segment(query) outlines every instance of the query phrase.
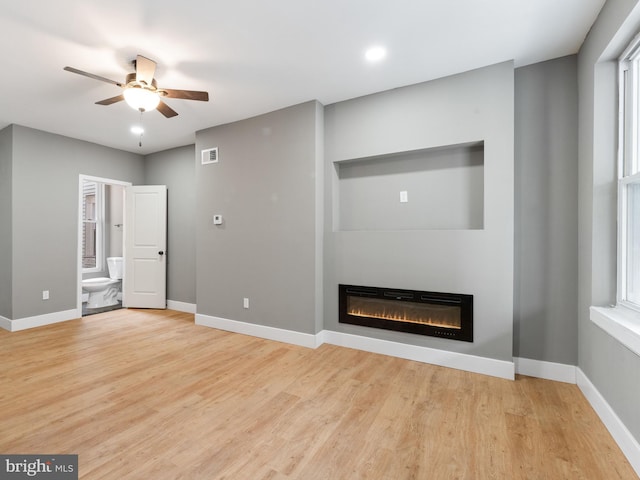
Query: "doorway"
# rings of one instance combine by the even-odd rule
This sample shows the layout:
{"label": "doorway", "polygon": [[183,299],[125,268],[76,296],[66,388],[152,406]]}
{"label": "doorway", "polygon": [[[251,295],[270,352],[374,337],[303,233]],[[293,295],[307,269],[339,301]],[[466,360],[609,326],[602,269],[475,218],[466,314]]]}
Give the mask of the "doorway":
{"label": "doorway", "polygon": [[83,316],[115,309],[122,308],[122,281],[115,272],[123,262],[124,252],[124,230],[125,188],[133,184],[106,178],[84,175],[80,175],[78,193],[78,243],[77,266],[77,307]]}

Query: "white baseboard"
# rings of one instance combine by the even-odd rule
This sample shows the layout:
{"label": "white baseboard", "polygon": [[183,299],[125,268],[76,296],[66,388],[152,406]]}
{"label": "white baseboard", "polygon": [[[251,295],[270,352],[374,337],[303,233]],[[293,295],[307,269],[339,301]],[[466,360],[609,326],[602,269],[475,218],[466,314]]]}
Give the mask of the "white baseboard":
{"label": "white baseboard", "polygon": [[75,319],[81,318],[82,314],[81,310],[75,309],[57,312],[35,316],[21,318],[10,321],[10,331],[18,331],[47,325]]}
{"label": "white baseboard", "polygon": [[195,318],[195,324],[223,330],[257,337],[311,348],[318,348],[317,335],[303,333],[299,332],[238,321],[205,315],[196,313]]}
{"label": "white baseboard", "polygon": [[323,331],[323,341],[330,344],[417,361],[451,368],[513,380],[516,376],[513,362],[499,360],[424,347],[389,341],[332,331]]}
{"label": "white baseboard", "polygon": [[316,348],[324,343],[408,359],[476,373],[484,374],[513,380],[515,376],[514,364],[510,362],[411,345],[332,331],[324,330],[314,335],[277,328],[253,324],[199,314],[195,314],[195,324],[297,345],[309,348]]}
{"label": "white baseboard", "polygon": [[640,476],[640,445],[604,398],[583,372],[577,367],[577,384],[580,389],[610,433],[637,474]]}
{"label": "white baseboard", "polygon": [[11,331],[11,326],[12,322],[8,318],[1,316],[0,317],[0,328],[2,328],[6,330]]}
{"label": "white baseboard", "polygon": [[196,304],[182,302],[171,300],[167,300],[167,308],[173,310],[182,312],[196,314]]}
{"label": "white baseboard", "polygon": [[523,358],[518,357],[514,357],[515,368],[517,374],[574,384],[576,384],[576,367],[572,365],[563,364]]}

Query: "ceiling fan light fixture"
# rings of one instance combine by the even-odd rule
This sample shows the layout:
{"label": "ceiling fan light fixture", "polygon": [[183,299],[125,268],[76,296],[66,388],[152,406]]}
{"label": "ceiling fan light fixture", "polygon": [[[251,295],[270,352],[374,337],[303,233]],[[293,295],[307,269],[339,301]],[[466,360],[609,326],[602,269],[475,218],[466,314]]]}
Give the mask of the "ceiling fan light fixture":
{"label": "ceiling fan light fixture", "polygon": [[147,111],[156,109],[160,101],[159,95],[155,92],[141,87],[133,87],[129,88],[124,88],[123,95],[127,104],[134,109],[140,111]]}

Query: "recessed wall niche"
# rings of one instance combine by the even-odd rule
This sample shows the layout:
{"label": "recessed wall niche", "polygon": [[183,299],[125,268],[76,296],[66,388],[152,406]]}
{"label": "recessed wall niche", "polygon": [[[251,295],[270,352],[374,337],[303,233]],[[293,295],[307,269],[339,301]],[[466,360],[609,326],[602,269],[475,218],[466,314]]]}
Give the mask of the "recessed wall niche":
{"label": "recessed wall niche", "polygon": [[338,229],[343,231],[366,230],[390,230],[483,229],[484,217],[484,142],[474,142],[333,162],[338,178]]}

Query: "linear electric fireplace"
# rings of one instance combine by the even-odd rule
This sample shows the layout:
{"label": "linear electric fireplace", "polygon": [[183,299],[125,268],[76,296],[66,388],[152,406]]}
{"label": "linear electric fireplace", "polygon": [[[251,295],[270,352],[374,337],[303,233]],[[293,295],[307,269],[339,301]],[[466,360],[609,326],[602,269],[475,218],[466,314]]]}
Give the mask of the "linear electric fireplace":
{"label": "linear electric fireplace", "polygon": [[339,322],[363,326],[445,338],[464,341],[473,342],[473,296],[469,295],[359,286],[339,285]]}

